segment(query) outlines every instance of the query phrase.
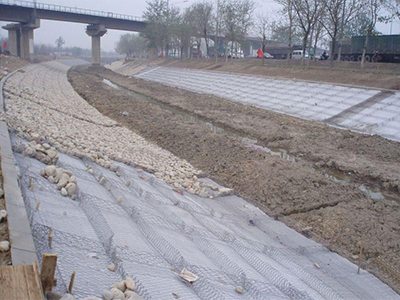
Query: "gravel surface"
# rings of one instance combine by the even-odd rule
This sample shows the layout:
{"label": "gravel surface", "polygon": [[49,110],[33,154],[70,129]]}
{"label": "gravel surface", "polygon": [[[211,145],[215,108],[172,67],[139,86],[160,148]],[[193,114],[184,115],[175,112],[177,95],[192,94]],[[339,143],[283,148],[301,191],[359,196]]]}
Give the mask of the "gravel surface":
{"label": "gravel surface", "polygon": [[31,65],[25,68],[24,72],[18,72],[7,81],[5,88],[7,114],[3,117],[11,127],[23,133],[23,136],[29,140],[44,138],[59,151],[79,157],[87,156],[101,165],[108,168],[112,167],[110,159],[139,166],[153,173],[158,177],[166,179],[173,186],[177,189],[186,188],[189,192],[206,197],[211,195],[207,186],[200,182],[197,177],[201,172],[192,167],[189,163],[158,147],[129,130],[120,126],[114,121],[100,113],[86,102],[76,93],[68,82],[66,74],[68,67],[58,62],[49,62],[38,65]]}

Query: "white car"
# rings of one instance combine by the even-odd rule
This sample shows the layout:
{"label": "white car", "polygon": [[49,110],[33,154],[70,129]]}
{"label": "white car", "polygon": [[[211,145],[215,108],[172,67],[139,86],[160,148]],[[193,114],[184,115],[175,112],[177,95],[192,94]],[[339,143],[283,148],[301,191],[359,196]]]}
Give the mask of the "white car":
{"label": "white car", "polygon": [[229,51],[228,58],[232,58],[231,57],[234,59],[239,58],[237,59],[241,58],[244,58],[244,54],[243,51],[239,51],[233,50],[234,51]]}
{"label": "white car", "polygon": [[264,54],[264,58],[269,59],[273,59],[274,57],[274,56],[266,52]]}
{"label": "white car", "polygon": [[[303,51],[301,50],[296,50],[292,52],[292,59],[303,59]],[[308,59],[309,57],[308,53],[306,51],[305,55],[305,59]]]}

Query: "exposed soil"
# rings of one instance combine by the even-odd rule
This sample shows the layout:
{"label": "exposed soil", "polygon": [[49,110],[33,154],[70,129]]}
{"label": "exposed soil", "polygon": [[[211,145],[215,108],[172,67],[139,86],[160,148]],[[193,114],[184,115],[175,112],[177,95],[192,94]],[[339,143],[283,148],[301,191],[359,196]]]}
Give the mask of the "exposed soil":
{"label": "exposed soil", "polygon": [[29,64],[30,63],[26,61],[14,56],[11,56],[0,54],[0,80],[9,73],[17,69]]}
{"label": "exposed soil", "polygon": [[[8,224],[7,220],[3,220],[0,224],[0,241],[9,241],[9,237]],[[0,252],[0,266],[12,265],[11,264],[11,254],[10,250],[6,252]],[[6,209],[4,195],[1,195],[0,200],[0,210],[4,210]],[[1,168],[0,170],[0,184],[1,194],[3,194],[3,178]]]}
{"label": "exposed soil", "polygon": [[[398,202],[400,159],[400,145],[377,136],[368,136],[334,128],[321,124],[235,103],[209,95],[203,95],[123,76],[103,68],[75,68],[69,72],[70,81],[78,93],[101,112],[178,156],[187,160],[217,181],[235,189],[237,193],[270,214],[276,216],[290,226],[318,241],[326,243],[333,250],[357,262],[355,255],[359,252],[361,236],[365,234],[365,258],[363,265],[400,292],[400,277],[395,270],[400,268],[400,207]],[[103,77],[121,86],[193,115],[245,136],[258,140],[258,144],[272,148],[283,148],[297,158],[294,163],[248,147],[238,138],[229,134],[212,132],[207,124],[192,121],[178,113],[163,108],[156,103],[149,102],[140,97],[128,96],[125,92],[114,89],[103,82]],[[382,187],[395,201],[369,199],[358,187],[361,182]],[[345,185],[326,178],[323,173],[327,170],[343,170],[350,179]]]}

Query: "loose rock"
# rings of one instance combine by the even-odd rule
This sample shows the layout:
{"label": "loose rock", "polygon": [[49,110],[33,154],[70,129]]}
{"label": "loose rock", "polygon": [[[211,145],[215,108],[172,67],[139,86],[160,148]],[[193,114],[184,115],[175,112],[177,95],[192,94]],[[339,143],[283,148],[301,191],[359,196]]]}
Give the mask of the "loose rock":
{"label": "loose rock", "polygon": [[112,300],[125,300],[125,298],[124,294],[120,289],[116,288],[112,288],[111,290],[110,288],[110,292],[114,295],[113,296]]}
{"label": "loose rock", "polygon": [[0,244],[0,252],[6,252],[10,249],[10,245],[8,241],[1,241]]}
{"label": "loose rock", "polygon": [[0,210],[0,222],[1,222],[7,218],[7,211],[5,210]]}
{"label": "loose rock", "polygon": [[48,176],[52,176],[55,177],[56,175],[56,166],[52,165],[49,165],[51,166],[47,166],[44,170],[45,170],[45,174]]}
{"label": "loose rock", "polygon": [[110,271],[114,272],[116,269],[115,263],[114,265],[113,263],[109,265],[108,268]]}
{"label": "loose rock", "polygon": [[77,298],[76,298],[70,294],[66,294],[59,300],[77,300]]}
{"label": "loose rock", "polygon": [[61,195],[63,196],[67,196],[68,194],[67,190],[65,188],[61,188]]}
{"label": "loose rock", "polygon": [[113,293],[110,291],[104,291],[102,295],[103,300],[112,300],[113,298]]}
{"label": "loose rock", "polygon": [[74,183],[68,183],[65,188],[67,192],[67,194],[71,197],[76,194],[77,189],[77,185]]}
{"label": "loose rock", "polygon": [[129,277],[128,276],[125,280],[125,284],[128,289],[134,291],[136,290],[135,280],[134,282],[133,278]]}
{"label": "loose rock", "polygon": [[236,286],[235,289],[236,292],[240,294],[243,294],[244,290],[245,289],[241,286]]}

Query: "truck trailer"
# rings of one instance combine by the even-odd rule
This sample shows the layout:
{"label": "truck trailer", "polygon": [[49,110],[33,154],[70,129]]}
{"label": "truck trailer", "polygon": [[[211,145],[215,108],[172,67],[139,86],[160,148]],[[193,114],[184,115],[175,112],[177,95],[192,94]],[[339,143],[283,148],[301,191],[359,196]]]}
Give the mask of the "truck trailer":
{"label": "truck trailer", "polygon": [[[378,35],[376,36],[370,36],[368,39],[368,43],[366,49],[366,56],[365,58],[367,62],[383,62],[400,63],[400,35]],[[345,61],[361,61],[362,57],[363,49],[365,44],[366,36],[353,36],[351,40],[343,41],[342,42],[341,59]],[[338,46],[335,46],[335,54],[334,58],[337,59],[338,57]]]}

